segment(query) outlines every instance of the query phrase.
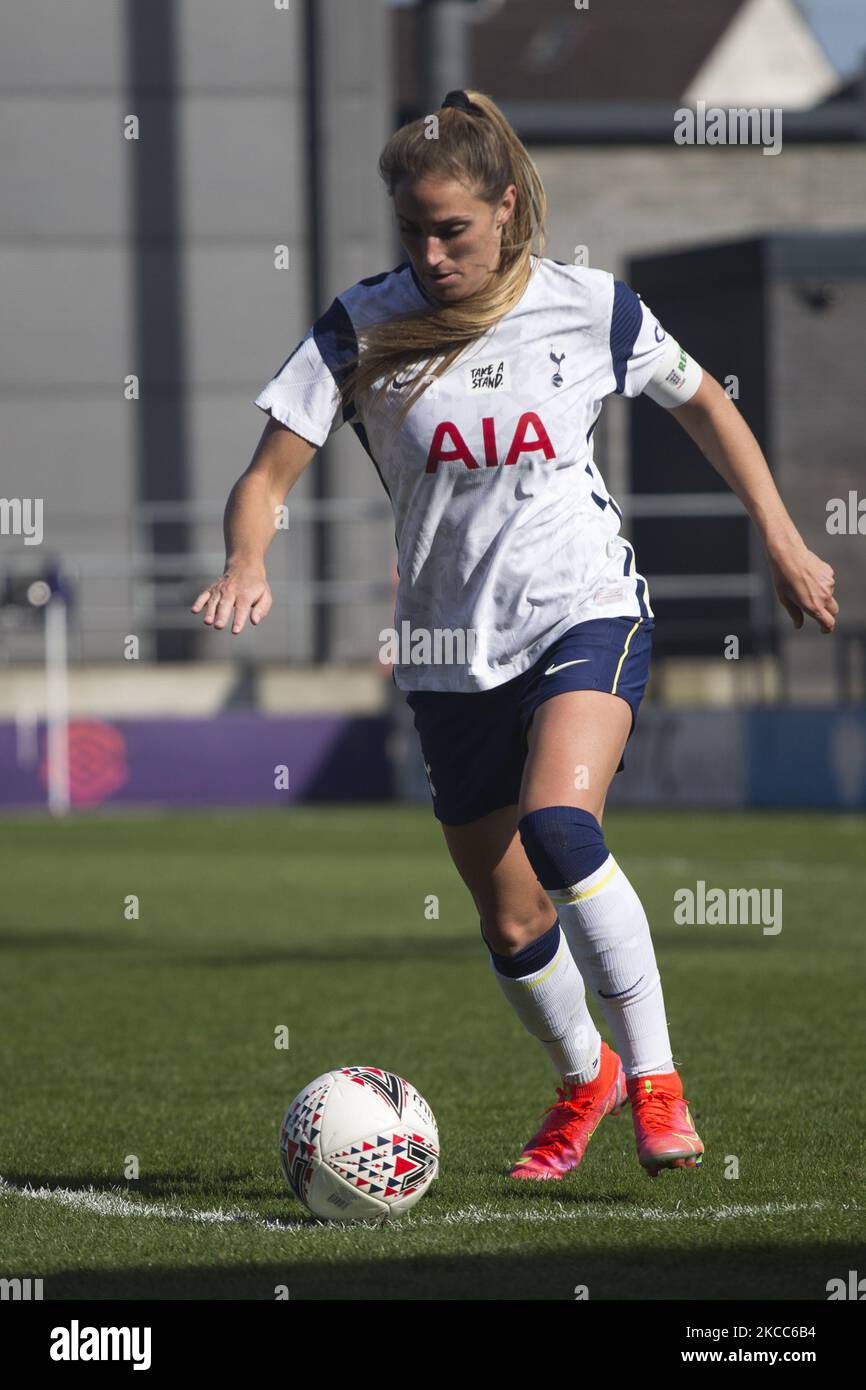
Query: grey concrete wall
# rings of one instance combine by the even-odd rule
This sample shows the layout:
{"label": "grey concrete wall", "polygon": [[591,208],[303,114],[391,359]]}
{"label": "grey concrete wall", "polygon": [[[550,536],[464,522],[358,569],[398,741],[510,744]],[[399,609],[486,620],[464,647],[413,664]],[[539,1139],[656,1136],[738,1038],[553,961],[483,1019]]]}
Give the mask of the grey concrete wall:
{"label": "grey concrete wall", "polygon": [[[1,450],[0,496],[43,498],[45,537],[42,547],[24,546],[20,539],[0,536],[0,568],[12,554],[37,567],[49,553],[123,555],[129,551],[133,479],[134,407],[123,400],[121,378],[129,363],[131,338],[125,166],[128,150],[121,131],[126,105],[123,77],[123,6],[108,0],[90,0],[86,5],[51,7],[6,6],[0,48],[0,157],[3,169],[3,195],[0,199],[0,293],[4,306],[4,332],[0,336]],[[89,585],[88,599],[115,610],[125,631],[132,594],[128,580],[107,578]],[[40,652],[39,639],[8,638],[0,641],[0,661]]]}
{"label": "grey concrete wall", "polygon": [[[267,6],[237,6],[229,0],[185,0],[181,7],[182,141],[185,303],[188,340],[191,486],[193,497],[219,511],[235,478],[247,466],[267,418],[251,401],[284,360],[309,320],[309,264],[305,187],[305,133],[302,5],[281,12]],[[307,608],[289,595],[309,579],[309,546],[302,526],[275,534],[268,556],[269,577],[281,596],[262,629],[233,638],[210,632],[202,657],[267,658],[306,651],[311,627]],[[214,514],[193,533],[196,551],[222,553],[221,521]],[[276,247],[288,246],[289,268],[275,268]],[[296,496],[304,496],[310,484],[302,478]]]}
{"label": "grey concrete wall", "polygon": [[[136,404],[123,399],[123,376],[136,369],[134,278],[136,257],[162,257],[159,209],[149,209],[153,234],[137,245],[132,238],[130,163],[138,151],[121,133],[130,106],[125,5],[115,0],[83,0],[53,9],[10,7],[0,48],[0,121],[5,190],[0,206],[0,273],[7,329],[0,343],[3,460],[1,496],[44,498],[46,534],[42,547],[25,547],[19,537],[0,537],[0,566],[10,557],[38,566],[49,553],[104,566],[105,578],[84,580],[80,591],[85,639],[77,654],[89,659],[119,659],[123,636],[142,629],[126,564],[137,543]],[[179,154],[185,392],[191,496],[211,513],[191,531],[203,581],[218,571],[223,550],[219,513],[230,485],[248,463],[267,419],[251,401],[337,291],[394,262],[386,208],[376,185],[375,158],[388,132],[389,80],[388,15],[385,0],[320,0],[325,147],[321,150],[328,222],[322,304],[312,305],[307,206],[303,6],[239,5],[229,0],[179,0],[174,8],[179,82]],[[268,573],[282,594],[265,627],[233,643],[237,658],[308,657],[313,623],[303,587],[311,578],[311,528],[298,520],[271,545]],[[334,578],[390,574],[391,525],[349,525],[340,533]],[[350,497],[381,490],[367,458],[347,429],[332,451],[336,489]],[[145,140],[167,92],[154,70],[137,110]],[[8,632],[0,660],[39,657],[40,641]],[[223,659],[225,643],[203,632],[201,655]],[[352,653],[370,649],[370,614]],[[274,268],[275,247],[289,248],[289,269]],[[340,616],[343,634],[359,632],[348,611]],[[313,485],[308,471],[293,496],[309,496]]]}
{"label": "grey concrete wall", "polygon": [[[866,534],[832,534],[827,532],[827,504],[833,497],[848,502],[849,489],[866,499],[863,438],[866,430],[861,343],[866,304],[866,279],[833,278],[830,272],[825,277],[812,275],[775,282],[769,294],[771,332],[770,381],[775,402],[772,452],[777,484],[808,546],[834,567],[841,622],[866,630]],[[835,676],[836,645],[811,622],[795,633],[786,614],[782,614],[783,655],[793,692],[798,699],[819,701],[833,696]],[[835,297],[825,308],[811,307],[803,292],[826,281]]]}
{"label": "grey concrete wall", "polygon": [[[576,244],[588,246],[590,263],[625,277],[630,256],[731,239],[768,230],[863,229],[866,224],[866,147],[855,144],[834,146],[785,145],[778,157],[763,156],[758,148],[628,148],[604,150],[532,149],[551,203],[548,254],[571,261]],[[855,487],[863,497],[863,420],[862,365],[857,348],[864,290],[862,282],[842,280],[838,303],[824,315],[807,311],[791,282],[775,282],[766,307],[773,346],[770,361],[771,459],[781,492],[808,545],[836,568],[842,623],[866,624],[863,536],[828,537],[825,527],[826,501]],[[832,700],[836,694],[835,645],[810,621],[796,633],[782,608],[778,609],[790,698],[802,702]],[[596,457],[613,493],[628,492],[627,419],[630,402],[610,399],[596,433]],[[696,452],[695,468],[708,467]]]}
{"label": "grey concrete wall", "polygon": [[[575,245],[587,245],[590,264],[624,277],[629,257],[730,239],[768,230],[823,228],[862,228],[866,223],[866,147],[859,145],[785,145],[778,156],[764,156],[758,147],[685,147],[672,144],[668,147],[575,148],[532,147],[531,152],[543,180],[550,204],[548,254],[558,259],[572,261]],[[614,494],[628,490],[626,435],[628,402],[610,400],[595,435],[596,457]]]}

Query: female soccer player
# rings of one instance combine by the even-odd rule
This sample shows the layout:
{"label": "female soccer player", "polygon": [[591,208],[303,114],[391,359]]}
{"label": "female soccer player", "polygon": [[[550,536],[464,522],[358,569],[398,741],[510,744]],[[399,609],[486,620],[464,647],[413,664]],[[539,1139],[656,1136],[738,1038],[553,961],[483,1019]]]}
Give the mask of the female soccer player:
{"label": "female soccer player", "polygon": [[[254,458],[226,506],[226,571],[192,605],[216,629],[261,623],[272,603],[263,562],[277,509],[319,446],[347,421],[372,459],[394,509],[400,563],[396,631],[411,633],[413,651],[393,671],[413,711],[434,804],[452,859],[473,897],[495,978],[523,1025],[541,1044],[560,1079],[556,1100],[512,1169],[514,1178],[555,1179],[577,1166],[600,1119],[631,1101],[639,1162],[647,1172],[699,1164],[703,1152],[672,1057],[661,985],[646,914],[632,885],[606,846],[601,824],[607,791],[632,731],[647,678],[653,625],[647,582],[636,570],[633,548],[619,533],[621,514],[593,462],[592,434],[606,395],[645,393],[674,416],[744,504],[762,536],[778,597],[799,628],[807,614],[829,633],[837,613],[832,569],[807,549],[781,500],[756,440],[721,386],[688,357],[631,289],[607,273],[542,257],[546,195],[528,153],[494,102],[477,91],[449,93],[438,113],[400,128],[381,151],[379,169],[393,203],[408,261],[340,293],[255,400],[270,416]],[[587,986],[608,1024],[616,1050],[603,1042],[585,1001]],[[430,659],[411,660],[419,634]]]}

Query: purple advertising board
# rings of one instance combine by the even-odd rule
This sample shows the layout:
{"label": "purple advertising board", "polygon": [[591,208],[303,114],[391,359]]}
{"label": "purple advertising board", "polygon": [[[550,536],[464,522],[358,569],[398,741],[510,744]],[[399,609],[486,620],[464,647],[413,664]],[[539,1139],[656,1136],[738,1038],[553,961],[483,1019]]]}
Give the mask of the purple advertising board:
{"label": "purple advertising board", "polygon": [[[336,715],[281,717],[229,712],[208,718],[107,720],[90,718],[73,719],[68,727],[71,805],[82,808],[107,805],[158,805],[183,806],[277,805],[321,801],[373,801],[391,798],[392,780],[386,752],[388,725],[386,718]],[[13,723],[0,723],[0,808],[34,807],[46,804],[46,729],[41,723],[34,738],[22,738]]]}

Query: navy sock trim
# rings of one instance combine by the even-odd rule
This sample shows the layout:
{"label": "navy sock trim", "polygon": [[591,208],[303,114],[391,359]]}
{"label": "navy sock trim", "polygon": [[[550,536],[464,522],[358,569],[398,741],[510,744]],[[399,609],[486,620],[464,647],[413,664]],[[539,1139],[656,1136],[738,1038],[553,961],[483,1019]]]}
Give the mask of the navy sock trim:
{"label": "navy sock trim", "polygon": [[561,935],[558,916],[553,925],[544,933],[514,955],[506,956],[490,950],[490,957],[498,974],[514,979],[535,973],[543,968],[554,958],[559,948]]}
{"label": "navy sock trim", "polygon": [[531,812],[519,821],[518,828],[525,852],[542,886],[548,891],[566,888],[588,877],[606,861],[609,852],[605,844],[602,830],[596,818],[584,809],[568,806],[550,806]]}

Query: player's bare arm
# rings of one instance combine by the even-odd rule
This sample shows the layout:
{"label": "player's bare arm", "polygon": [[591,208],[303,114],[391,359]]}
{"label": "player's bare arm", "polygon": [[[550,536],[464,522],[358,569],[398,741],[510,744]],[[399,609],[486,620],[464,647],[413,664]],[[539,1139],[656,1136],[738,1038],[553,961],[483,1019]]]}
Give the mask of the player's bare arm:
{"label": "player's bare arm", "polygon": [[265,553],[275,533],[277,510],[316,452],[315,446],[275,420],[270,418],[263,432],[252,461],[230,492],[224,515],[226,557],[224,573],[217,581],[199,594],[192,606],[192,613],[204,612],[203,622],[217,629],[224,628],[234,610],[231,633],[240,633],[248,619],[257,626],[271,609],[272,597],[265,572]]}
{"label": "player's bare arm", "polygon": [[783,502],[758,442],[738,409],[717,380],[704,370],[703,380],[691,400],[671,411],[711,464],[741,500],[762,537],[777,595],[798,629],[803,626],[804,612],[814,619],[825,634],[834,630],[839,606],[833,595],[835,581],[832,567],[808,549]]}

